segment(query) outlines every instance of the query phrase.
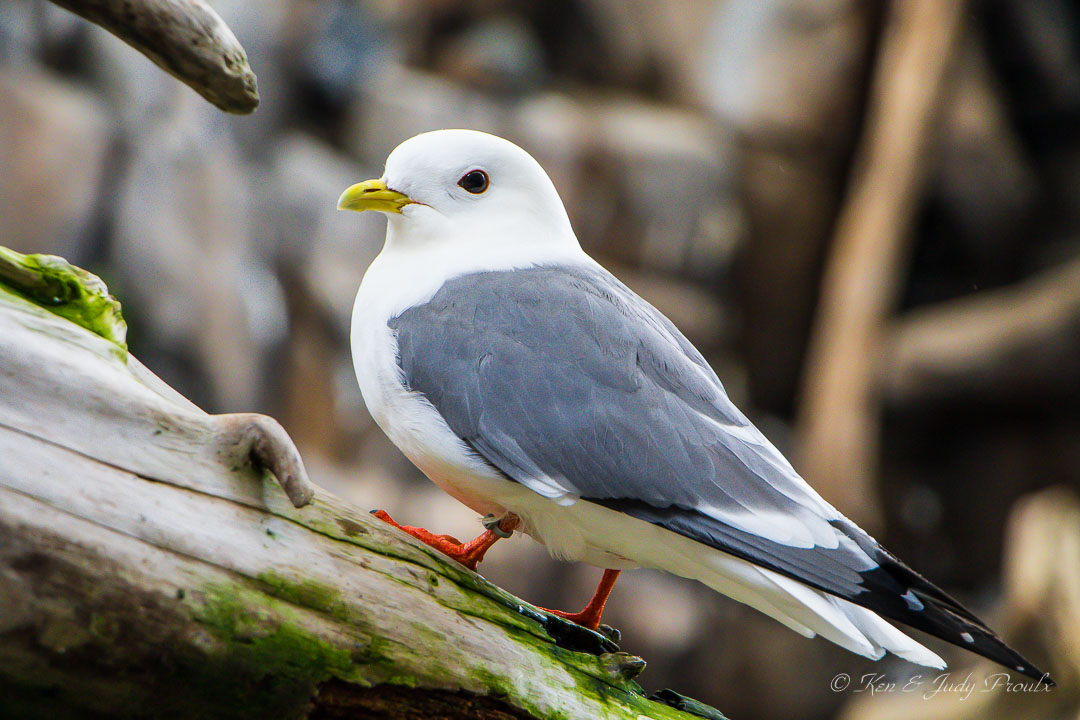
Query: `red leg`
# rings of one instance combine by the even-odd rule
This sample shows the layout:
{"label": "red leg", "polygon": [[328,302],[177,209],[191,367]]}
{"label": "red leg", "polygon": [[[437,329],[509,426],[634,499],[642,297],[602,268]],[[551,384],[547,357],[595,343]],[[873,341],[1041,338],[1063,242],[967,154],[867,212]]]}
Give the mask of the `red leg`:
{"label": "red leg", "polygon": [[582,611],[574,614],[556,610],[547,610],[548,612],[569,620],[592,630],[596,630],[599,626],[602,613],[607,600],[621,571],[617,570],[606,569],[598,586],[592,598]]}
{"label": "red leg", "polygon": [[[488,530],[465,544],[450,535],[436,535],[423,528],[401,525],[394,521],[383,509],[371,512],[375,517],[409,534],[453,559],[470,569],[475,571],[488,549],[500,539],[499,535],[492,530]],[[504,533],[512,532],[519,524],[519,519],[514,514],[507,514],[498,524],[499,529]]]}

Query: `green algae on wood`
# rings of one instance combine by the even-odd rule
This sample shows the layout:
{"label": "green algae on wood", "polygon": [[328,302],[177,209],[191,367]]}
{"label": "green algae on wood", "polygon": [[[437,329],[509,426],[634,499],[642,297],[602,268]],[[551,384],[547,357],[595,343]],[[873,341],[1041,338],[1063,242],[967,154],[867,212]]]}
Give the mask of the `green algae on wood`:
{"label": "green algae on wood", "polygon": [[268,594],[296,605],[304,607],[329,615],[335,619],[344,622],[349,622],[349,613],[347,605],[339,599],[337,590],[309,579],[293,580],[275,571],[267,571],[257,575],[256,579],[265,586]]}
{"label": "green algae on wood", "polygon": [[650,696],[651,700],[663,703],[681,711],[709,720],[729,720],[726,716],[714,707],[685,696],[673,690],[665,688]]}
{"label": "green algae on wood", "polygon": [[243,710],[243,716],[278,717],[300,717],[320,683],[330,679],[358,681],[353,658],[348,649],[327,640],[289,620],[288,604],[237,585],[209,585],[190,599],[195,617],[216,641],[203,657],[189,664],[189,670],[198,670],[189,681],[195,683],[193,689],[213,696],[220,710]]}
{"label": "green algae on wood", "polygon": [[[465,615],[487,620],[499,626],[506,635],[531,646],[554,668],[561,667],[572,676],[577,694],[607,708],[612,717],[630,716],[656,718],[686,718],[668,704],[651,700],[633,678],[643,669],[644,662],[625,653],[611,652],[618,647],[604,637],[535,608],[437,553],[412,544],[387,542],[388,530],[378,525],[371,527],[366,516],[349,517],[342,514],[343,508],[326,506],[326,498],[317,498],[312,506],[334,516],[334,524],[309,514],[303,516],[303,526],[339,541],[360,546],[385,557],[426,570],[428,575],[442,578],[462,591],[461,597],[440,597],[440,603]],[[270,570],[256,577],[268,593],[297,605],[333,616],[342,599],[335,590],[306,580],[292,580]],[[466,672],[490,695],[509,698],[512,703],[537,717],[558,718],[561,714],[531,704],[511,679],[501,675],[493,668],[471,668]],[[597,638],[597,647],[610,645],[610,652],[577,651],[561,646],[559,638],[572,630]],[[377,682],[422,687],[433,678],[404,674],[398,666],[391,674],[379,677]],[[394,661],[373,648],[352,655],[357,662],[394,666]],[[419,620],[410,623],[418,632],[424,626]],[[572,636],[561,639],[583,640]]]}
{"label": "green algae on wood", "polygon": [[92,273],[72,265],[60,257],[42,254],[25,255],[0,246],[0,287],[12,290],[36,304],[89,330],[126,350],[127,325],[123,318],[119,301],[109,293],[105,283]]}
{"label": "green algae on wood", "polygon": [[[552,642],[569,632],[547,615],[427,547],[421,547],[380,522],[326,494],[299,511],[264,477],[238,478],[229,453],[200,466],[191,450],[195,411],[173,414],[166,403],[131,406],[147,394],[132,361],[117,365],[103,348],[119,348],[67,323],[0,281],[0,353],[23,375],[60,365],[32,362],[35,357],[64,357],[56,387],[77,389],[38,398],[30,429],[61,429],[47,438],[0,426],[0,446],[34,460],[45,471],[28,474],[11,462],[0,462],[0,533],[19,539],[50,562],[33,564],[42,582],[31,585],[30,608],[57,616],[43,646],[40,634],[49,625],[31,623],[29,633],[4,633],[0,643],[0,696],[20,685],[22,717],[56,717],[57,706],[88,709],[77,717],[101,717],[299,718],[319,713],[322,690],[376,692],[463,695],[501,701],[511,716],[563,720],[595,717],[688,720],[685,713],[647,699],[626,672],[640,666],[616,655],[576,653]],[[105,400],[117,412],[107,417],[121,447],[168,447],[175,463],[144,464],[145,453],[111,455],[86,452],[85,433],[99,423],[40,422],[40,415],[55,420],[88,404],[96,419]],[[110,369],[84,388],[75,370],[102,368]],[[80,559],[66,580],[58,585],[57,562]],[[33,568],[7,565],[4,572],[23,579]],[[195,428],[210,437],[221,430],[219,422]],[[62,593],[71,605],[55,609],[52,602]],[[66,487],[71,477],[80,478],[78,494]],[[396,601],[377,602],[384,592]]]}
{"label": "green algae on wood", "polygon": [[[259,574],[250,586],[246,583],[208,584],[185,598],[196,619],[215,641],[197,665],[205,670],[189,680],[200,693],[210,692],[224,708],[243,706],[247,715],[256,701],[265,717],[302,716],[305,705],[325,682],[339,681],[364,687],[387,685],[416,688],[436,687],[454,674],[436,663],[427,668],[403,667],[397,654],[382,646],[386,641],[357,627],[358,617],[351,620],[360,633],[352,638],[323,636],[305,627],[298,613],[308,610],[336,619],[340,598],[334,589],[307,581],[294,581],[272,571]],[[529,644],[545,656],[552,667],[561,666],[570,673],[580,697],[588,697],[616,717],[683,718],[666,705],[650,701],[636,684],[624,680],[625,686],[584,673],[580,665],[596,664],[598,670],[612,660],[609,656],[584,656],[569,664],[566,657],[575,653],[532,638]],[[461,670],[475,680],[475,686],[461,689],[501,699],[531,715],[556,720],[567,715],[531,702],[514,680],[512,671],[506,676],[494,668],[479,666]],[[256,699],[252,689],[260,689]],[[444,641],[437,633],[431,637]]]}

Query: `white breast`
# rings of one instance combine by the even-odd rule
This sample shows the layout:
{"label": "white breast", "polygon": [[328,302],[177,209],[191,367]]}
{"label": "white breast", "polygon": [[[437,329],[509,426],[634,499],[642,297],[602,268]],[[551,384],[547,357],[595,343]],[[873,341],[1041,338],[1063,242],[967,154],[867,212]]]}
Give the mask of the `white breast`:
{"label": "white breast", "polygon": [[473,453],[452,431],[436,410],[423,396],[408,390],[397,362],[397,341],[387,322],[394,312],[390,298],[392,291],[385,282],[392,274],[384,273],[376,260],[365,276],[354,305],[351,338],[354,367],[364,400],[374,420],[398,448],[434,482],[451,495],[480,513],[501,513],[506,509],[497,505],[492,496],[497,488],[487,488],[488,484],[510,484]]}

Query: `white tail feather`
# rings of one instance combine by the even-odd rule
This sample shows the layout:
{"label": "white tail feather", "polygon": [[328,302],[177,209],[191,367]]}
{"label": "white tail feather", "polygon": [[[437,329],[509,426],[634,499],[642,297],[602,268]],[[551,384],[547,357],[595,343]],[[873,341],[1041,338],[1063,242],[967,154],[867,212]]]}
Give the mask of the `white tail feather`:
{"label": "white tail feather", "polygon": [[872,611],[810,587],[773,571],[755,566],[746,561],[709,548],[703,555],[700,570],[694,577],[715,590],[766,614],[808,638],[817,634],[857,654],[877,660],[888,651],[908,661],[942,670],[946,665],[938,655],[914,640]]}

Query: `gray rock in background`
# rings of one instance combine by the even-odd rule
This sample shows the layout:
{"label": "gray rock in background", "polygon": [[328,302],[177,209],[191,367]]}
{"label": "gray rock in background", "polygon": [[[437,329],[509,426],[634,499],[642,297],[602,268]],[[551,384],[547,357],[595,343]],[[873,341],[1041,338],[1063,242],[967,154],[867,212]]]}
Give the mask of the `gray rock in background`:
{"label": "gray rock in background", "polygon": [[703,64],[699,79],[703,99],[732,128],[758,136],[823,140],[846,137],[854,123],[848,112],[857,95],[852,79],[864,72],[868,4],[862,0],[732,0],[717,5],[710,35],[703,45]]}
{"label": "gray rock in background", "polygon": [[734,132],[739,148],[728,169],[737,177],[739,214],[716,215],[706,223],[716,223],[721,231],[735,216],[746,229],[746,240],[739,248],[733,285],[741,316],[740,344],[756,406],[777,414],[789,413],[800,377],[803,353],[817,296],[819,271],[843,189],[866,80],[870,43],[875,31],[874,4],[859,0],[731,0],[717,4],[701,52],[701,97],[720,123]]}
{"label": "gray rock in background", "polygon": [[518,97],[537,92],[546,79],[547,71],[543,49],[532,29],[523,19],[507,15],[497,15],[480,20],[460,36],[452,40],[435,61],[441,74],[474,88],[497,94]]}
{"label": "gray rock in background", "polygon": [[[714,279],[730,259],[730,255],[714,254],[707,258],[693,251],[702,245],[717,246],[716,238],[699,236],[710,229],[699,224],[705,207],[714,206],[718,198],[734,198],[734,188],[728,175],[732,148],[708,120],[695,113],[641,101],[622,100],[605,103],[591,108],[598,151],[613,164],[613,175],[625,196],[624,212],[632,213],[632,221],[639,229],[638,263],[654,269],[681,274],[689,272]],[[730,243],[738,242],[737,236],[726,239]]]}
{"label": "gray rock in background", "polygon": [[113,132],[108,109],[93,93],[26,64],[0,67],[0,236],[4,244],[23,252],[44,252],[63,256],[74,262],[84,262],[91,253],[92,232]]}
{"label": "gray rock in background", "polygon": [[402,141],[419,133],[443,128],[467,128],[497,133],[506,123],[509,107],[476,90],[439,76],[391,63],[385,66],[361,88],[361,95],[348,111],[343,140],[346,149],[363,164],[380,167],[389,153]]}
{"label": "gray rock in background", "polygon": [[127,294],[124,305],[145,321],[144,342],[163,349],[177,376],[168,379],[217,411],[258,408],[261,359],[271,346],[283,338],[288,329],[281,291],[273,275],[258,265],[250,219],[253,208],[248,181],[248,169],[220,114],[190,93],[178,97],[171,114],[150,117],[130,140],[130,164],[118,198],[113,260]]}
{"label": "gray rock in background", "polygon": [[264,232],[283,262],[294,269],[311,297],[334,324],[343,339],[348,337],[353,300],[365,270],[381,249],[385,230],[385,220],[376,214],[343,213],[336,208],[337,198],[350,185],[382,174],[381,166],[366,167],[343,158],[340,152],[313,138],[299,133],[283,136],[276,144],[268,177],[275,190],[259,196],[259,217],[265,224]]}
{"label": "gray rock in background", "polygon": [[27,63],[40,49],[41,36],[40,19],[40,9],[41,3],[36,0],[8,0],[4,7],[4,12],[0,14],[0,59],[6,63]]}
{"label": "gray rock in background", "polygon": [[161,116],[176,112],[175,107],[178,103],[191,100],[186,96],[196,94],[173,77],[165,73],[151,61],[115,36],[72,15],[83,26],[84,40],[80,49],[82,71],[91,86],[97,90],[110,109],[122,131],[129,134],[142,131],[147,123]]}
{"label": "gray rock in background", "polygon": [[309,136],[296,133],[284,137],[276,146],[266,185],[276,189],[259,197],[259,217],[264,223],[261,235],[272,241],[280,257],[274,262],[287,270],[286,282],[300,285],[295,290],[297,301],[309,305],[300,313],[333,328],[332,337],[326,338],[328,355],[322,356],[323,382],[329,386],[328,408],[310,407],[309,403],[295,403],[292,411],[306,417],[329,412],[334,421],[327,433],[353,435],[366,431],[371,423],[352,370],[349,337],[353,300],[368,265],[380,252],[387,221],[375,214],[342,213],[337,207],[338,194],[356,182],[380,175],[382,169],[366,169],[342,157],[340,152]]}

